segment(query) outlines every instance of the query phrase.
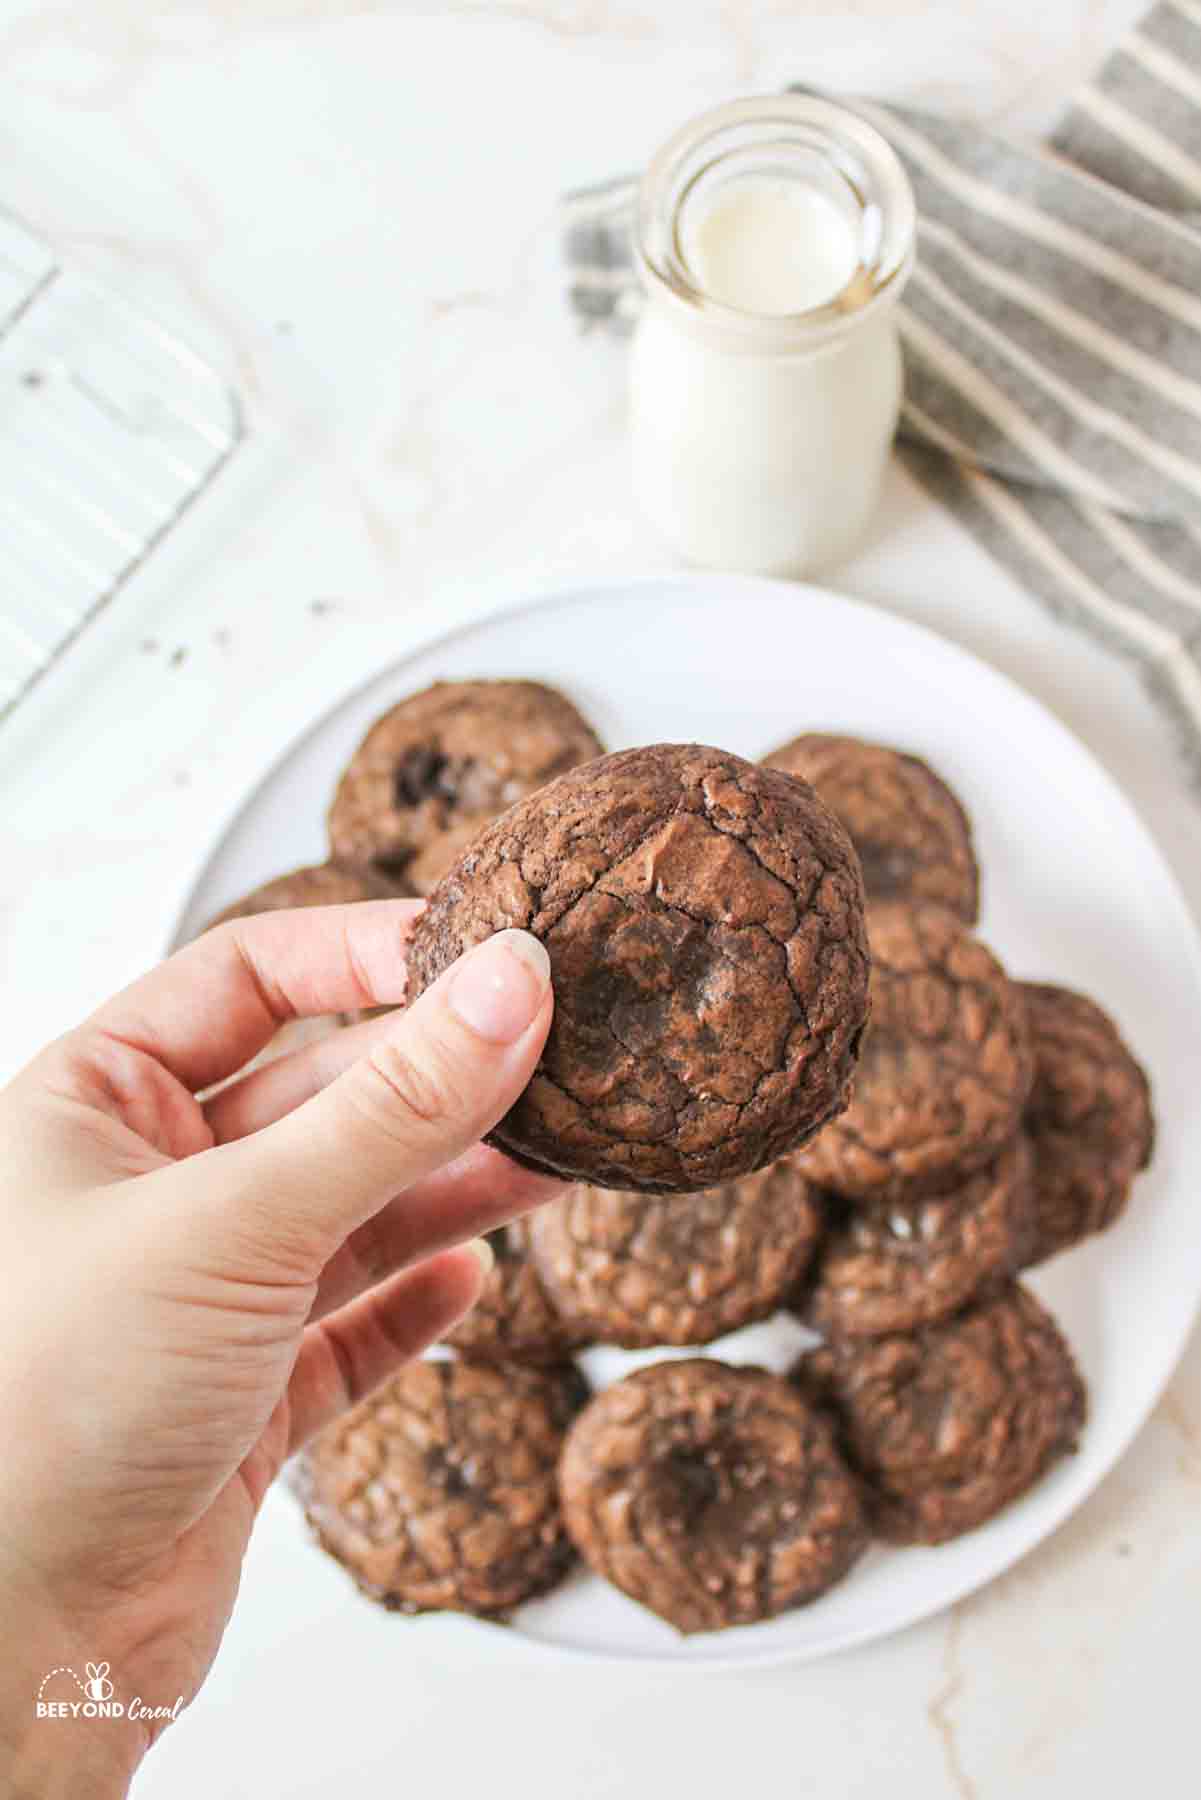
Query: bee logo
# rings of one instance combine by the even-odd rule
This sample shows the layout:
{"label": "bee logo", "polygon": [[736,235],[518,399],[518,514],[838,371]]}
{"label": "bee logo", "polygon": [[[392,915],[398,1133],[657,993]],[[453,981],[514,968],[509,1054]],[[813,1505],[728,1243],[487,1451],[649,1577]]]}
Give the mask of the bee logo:
{"label": "bee logo", "polygon": [[113,1683],[108,1679],[110,1665],[107,1661],[97,1664],[89,1662],[84,1666],[87,1678],[86,1691],[90,1699],[95,1702],[103,1702],[111,1699],[114,1693]]}

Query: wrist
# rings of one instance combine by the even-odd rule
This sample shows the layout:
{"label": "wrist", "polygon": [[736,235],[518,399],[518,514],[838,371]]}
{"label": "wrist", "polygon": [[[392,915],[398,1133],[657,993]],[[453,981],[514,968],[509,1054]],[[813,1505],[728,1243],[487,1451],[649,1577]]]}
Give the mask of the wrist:
{"label": "wrist", "polygon": [[128,1697],[118,1693],[110,1674],[99,1672],[108,1647],[104,1630],[99,1626],[85,1647],[73,1632],[59,1627],[47,1612],[14,1603],[10,1589],[0,1589],[5,1619],[5,1653],[0,1665],[0,1766],[5,1769],[4,1795],[22,1800],[122,1800],[149,1744],[149,1726],[129,1714]]}
{"label": "wrist", "polygon": [[11,1800],[124,1800],[146,1747],[135,1728],[126,1723],[72,1719],[42,1719],[13,1717],[0,1720],[0,1765],[6,1769],[5,1795]]}

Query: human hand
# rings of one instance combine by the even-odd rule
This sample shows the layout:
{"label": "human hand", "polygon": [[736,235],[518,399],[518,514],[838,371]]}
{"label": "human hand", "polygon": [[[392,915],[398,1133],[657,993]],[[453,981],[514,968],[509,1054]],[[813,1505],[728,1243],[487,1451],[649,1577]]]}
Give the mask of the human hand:
{"label": "human hand", "polygon": [[553,1005],[545,950],[524,932],[501,932],[460,960],[410,1008],[340,1032],[196,1099],[245,1065],[289,1018],[400,1002],[404,987],[403,943],[420,905],[390,901],[261,916],[218,927],[164,963],[46,1050],[0,1094],[0,1220],[4,1250],[0,1393],[6,1445],[0,1463],[0,1589],[6,1604],[4,1669],[0,1673],[0,1755],[14,1772],[7,1794],[79,1799],[120,1794],[162,1719],[36,1719],[37,1684],[49,1669],[105,1659],[125,1699],[167,1709],[193,1698],[211,1664],[236,1596],[240,1567],[257,1509],[287,1456],[323,1425],[451,1327],[478,1297],[488,1262],[467,1241],[551,1195],[557,1186],[477,1144],[528,1082],[548,1030]]}

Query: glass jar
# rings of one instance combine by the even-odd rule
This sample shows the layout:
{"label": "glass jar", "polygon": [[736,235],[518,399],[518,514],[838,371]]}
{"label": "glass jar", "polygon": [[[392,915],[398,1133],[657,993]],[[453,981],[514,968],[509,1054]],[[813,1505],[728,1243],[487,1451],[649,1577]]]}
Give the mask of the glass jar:
{"label": "glass jar", "polygon": [[652,523],[677,551],[692,562],[769,574],[800,575],[834,562],[851,552],[872,514],[898,417],[902,374],[893,308],[912,264],[915,219],[912,191],[895,153],[873,128],[843,107],[816,97],[788,95],[723,105],[682,127],[655,156],[640,185],[635,225],[635,257],[645,296],[631,351],[631,439],[635,492]]}

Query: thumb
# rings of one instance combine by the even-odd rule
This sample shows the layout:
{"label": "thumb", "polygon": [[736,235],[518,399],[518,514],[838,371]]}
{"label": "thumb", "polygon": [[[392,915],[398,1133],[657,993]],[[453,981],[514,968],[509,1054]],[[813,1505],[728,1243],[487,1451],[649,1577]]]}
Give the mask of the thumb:
{"label": "thumb", "polygon": [[545,1040],[553,1010],[548,953],[537,939],[523,931],[505,929],[469,951],[439,977],[408,1010],[396,1015],[395,1028],[319,1094],[260,1132],[204,1155],[221,1174],[216,1186],[219,1207],[234,1207],[241,1232],[255,1220],[263,1229],[266,1242],[312,1250],[320,1263],[346,1236],[402,1190],[468,1149],[504,1115],[528,1082]]}

